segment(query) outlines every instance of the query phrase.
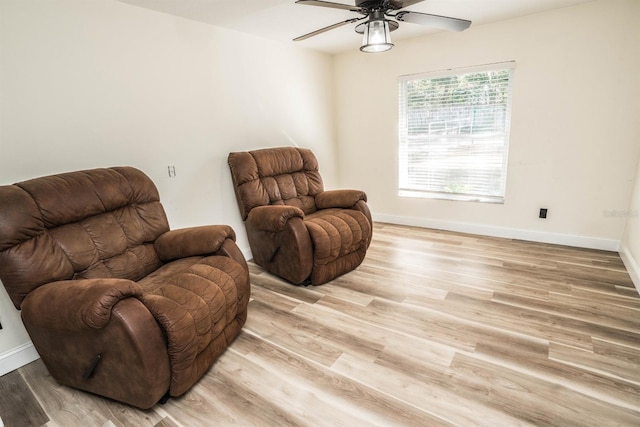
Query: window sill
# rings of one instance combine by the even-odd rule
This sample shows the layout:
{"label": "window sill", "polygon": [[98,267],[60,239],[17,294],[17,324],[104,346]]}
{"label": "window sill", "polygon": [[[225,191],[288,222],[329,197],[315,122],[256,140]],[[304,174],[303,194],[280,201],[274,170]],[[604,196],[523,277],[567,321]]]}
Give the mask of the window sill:
{"label": "window sill", "polygon": [[492,196],[484,196],[448,193],[440,193],[415,190],[400,189],[398,193],[399,197],[433,199],[455,201],[457,201],[487,203],[498,204],[504,204],[504,197]]}

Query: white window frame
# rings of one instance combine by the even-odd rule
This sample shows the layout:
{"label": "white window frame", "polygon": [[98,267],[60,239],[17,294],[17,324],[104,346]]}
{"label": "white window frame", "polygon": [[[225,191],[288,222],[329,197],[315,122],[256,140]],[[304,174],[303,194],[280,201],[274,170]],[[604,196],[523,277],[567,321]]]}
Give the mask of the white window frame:
{"label": "white window frame", "polygon": [[[402,197],[434,198],[439,199],[495,203],[503,203],[505,199],[511,113],[511,103],[515,61],[498,63],[403,76],[399,77],[399,177],[398,194]],[[509,74],[505,107],[504,128],[500,132],[488,133],[467,133],[462,135],[460,130],[447,130],[447,123],[444,130],[433,131],[430,124],[425,132],[418,135],[409,135],[407,88],[408,83],[423,80],[429,80],[452,76],[460,76],[468,74],[497,71],[508,70]],[[444,145],[456,144],[461,146],[483,140],[492,142],[497,150],[501,148],[501,160],[498,155],[491,159],[495,168],[495,161],[501,161],[500,177],[490,181],[499,187],[489,194],[477,191],[465,191],[468,186],[456,189],[455,185],[451,184],[445,189],[440,185],[445,178],[441,176],[433,180],[439,184],[440,190],[435,189],[435,184],[430,187],[429,168],[425,166],[421,172],[411,176],[409,156],[426,152],[429,157],[429,151],[437,152],[437,144]],[[474,159],[468,155],[460,164],[466,163],[471,165]],[[432,161],[444,165],[448,161],[444,157]],[[467,177],[467,182],[473,182],[473,177]],[[415,148],[411,147],[412,142]]]}

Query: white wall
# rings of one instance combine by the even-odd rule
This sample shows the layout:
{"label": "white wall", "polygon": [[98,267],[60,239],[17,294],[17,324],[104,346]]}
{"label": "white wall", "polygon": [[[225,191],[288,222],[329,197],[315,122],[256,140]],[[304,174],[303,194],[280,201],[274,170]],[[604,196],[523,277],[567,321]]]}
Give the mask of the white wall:
{"label": "white wall", "polygon": [[[627,220],[624,236],[620,250],[620,254],[629,273],[637,289],[640,293],[640,161],[636,174],[633,193],[629,207],[626,211],[621,212],[621,216],[625,217]],[[637,135],[638,142],[640,145],[640,135]]]}
{"label": "white wall", "polygon": [[[341,183],[367,190],[374,218],[387,221],[616,250],[623,234],[626,218],[618,213],[627,210],[640,151],[638,117],[640,93],[640,27],[637,22],[640,12],[638,0],[603,0],[586,4],[475,27],[461,33],[443,33],[416,39],[398,41],[390,53],[367,55],[354,51],[337,56],[334,63],[337,125]],[[499,62],[516,60],[506,201],[504,205],[408,198],[397,196],[397,158],[398,76],[416,73]],[[543,207],[550,209],[548,220],[538,219],[538,210]]]}
{"label": "white wall", "polygon": [[[626,219],[626,226],[620,249],[620,254],[635,285],[640,293],[640,161],[639,159],[633,186],[633,190],[628,209],[624,211],[620,212],[620,216]],[[632,42],[635,43],[634,49],[628,54],[636,58],[640,58],[640,32],[634,32],[630,37]],[[640,127],[636,124],[634,139],[636,146],[640,146]],[[635,17],[640,16],[640,2],[636,2]],[[636,75],[635,79],[636,85],[640,84],[638,78],[640,71],[636,67]],[[635,106],[636,115],[639,110],[637,103]],[[636,99],[640,98],[640,93],[636,92]]]}
{"label": "white wall", "polygon": [[[157,184],[172,228],[204,224],[229,224],[237,231],[239,247],[247,254],[248,245],[233,192],[226,159],[229,152],[273,146],[298,144],[315,150],[327,188],[334,187],[337,181],[333,143],[331,57],[110,0],[1,0],[0,5],[0,185],[57,172],[128,164],[144,170]],[[18,316],[3,289],[0,293],[0,320],[5,328],[0,331],[0,356],[29,343]],[[177,177],[169,180],[166,166],[175,164]]]}

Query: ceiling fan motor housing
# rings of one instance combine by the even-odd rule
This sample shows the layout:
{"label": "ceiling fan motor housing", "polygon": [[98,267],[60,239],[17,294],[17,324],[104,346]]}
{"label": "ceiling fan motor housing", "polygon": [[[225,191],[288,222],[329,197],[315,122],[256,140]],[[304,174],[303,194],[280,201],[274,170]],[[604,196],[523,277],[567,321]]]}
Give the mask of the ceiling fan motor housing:
{"label": "ceiling fan motor housing", "polygon": [[356,6],[364,9],[368,9],[369,11],[379,9],[399,9],[401,5],[396,4],[392,1],[378,0],[355,0]]}
{"label": "ceiling fan motor housing", "polygon": [[362,7],[367,8],[375,6],[380,6],[382,2],[381,0],[356,0],[355,2],[357,7]]}
{"label": "ceiling fan motor housing", "polygon": [[365,26],[370,22],[376,20],[382,21],[386,21],[389,27],[389,31],[394,31],[398,29],[400,25],[396,21],[389,19],[385,18],[385,12],[379,9],[375,9],[369,13],[369,20],[356,26],[354,31],[359,34],[363,34],[365,30]]}

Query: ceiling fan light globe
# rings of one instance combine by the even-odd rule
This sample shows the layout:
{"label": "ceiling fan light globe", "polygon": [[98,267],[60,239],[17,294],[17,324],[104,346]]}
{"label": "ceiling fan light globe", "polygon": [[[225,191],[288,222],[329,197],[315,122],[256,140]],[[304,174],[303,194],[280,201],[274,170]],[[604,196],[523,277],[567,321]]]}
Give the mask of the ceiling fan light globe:
{"label": "ceiling fan light globe", "polygon": [[390,43],[385,43],[387,44],[364,45],[360,47],[360,51],[367,53],[378,53],[387,51],[391,49],[394,45]]}
{"label": "ceiling fan light globe", "polygon": [[381,19],[371,20],[364,24],[363,42],[360,49],[362,52],[371,53],[383,52],[389,50],[394,46],[391,42],[389,24],[387,20]]}

